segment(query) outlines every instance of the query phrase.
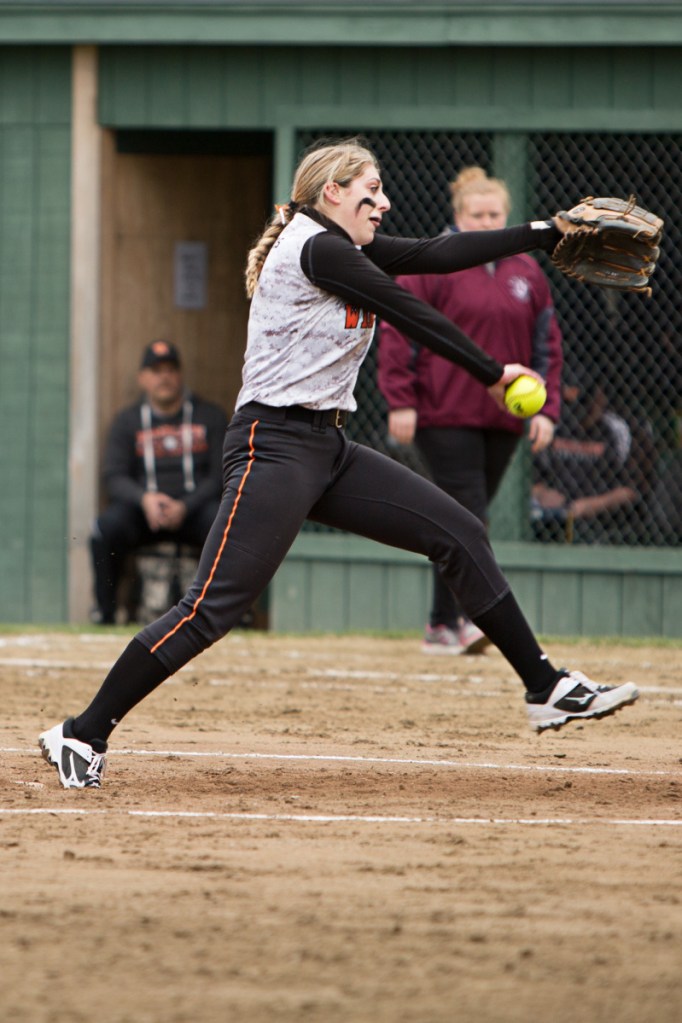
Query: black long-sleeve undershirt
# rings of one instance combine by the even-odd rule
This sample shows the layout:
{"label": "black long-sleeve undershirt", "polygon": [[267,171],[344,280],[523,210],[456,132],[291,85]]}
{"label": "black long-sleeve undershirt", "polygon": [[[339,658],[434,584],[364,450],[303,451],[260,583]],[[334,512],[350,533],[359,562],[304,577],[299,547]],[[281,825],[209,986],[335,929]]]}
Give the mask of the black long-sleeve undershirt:
{"label": "black long-sleeve undershirt", "polygon": [[315,212],[306,209],[306,213],[328,229],[313,236],[305,243],[301,255],[301,269],[313,284],[366,311],[371,311],[417,342],[462,367],[488,387],[502,376],[503,366],[488,355],[454,324],[439,312],[396,284],[393,274],[450,273],[537,248],[553,249],[560,235],[556,228],[536,229],[529,224],[493,231],[464,232],[430,239],[405,239],[378,235],[370,245],[359,250],[339,227]]}

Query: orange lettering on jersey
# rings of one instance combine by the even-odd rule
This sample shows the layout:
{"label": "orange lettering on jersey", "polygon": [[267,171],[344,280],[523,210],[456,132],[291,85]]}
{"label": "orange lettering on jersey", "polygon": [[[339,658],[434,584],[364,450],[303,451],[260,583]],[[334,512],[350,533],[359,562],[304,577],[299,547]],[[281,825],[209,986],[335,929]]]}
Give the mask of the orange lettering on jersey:
{"label": "orange lettering on jersey", "polygon": [[[346,329],[356,329],[359,324],[361,328],[366,329],[374,327],[376,317],[374,313],[365,311],[347,304],[346,307],[346,318],[345,325]],[[359,319],[362,312],[362,320]]]}
{"label": "orange lettering on jersey", "polygon": [[346,314],[345,329],[353,329],[357,327],[360,319],[360,309],[347,304],[346,307]]}

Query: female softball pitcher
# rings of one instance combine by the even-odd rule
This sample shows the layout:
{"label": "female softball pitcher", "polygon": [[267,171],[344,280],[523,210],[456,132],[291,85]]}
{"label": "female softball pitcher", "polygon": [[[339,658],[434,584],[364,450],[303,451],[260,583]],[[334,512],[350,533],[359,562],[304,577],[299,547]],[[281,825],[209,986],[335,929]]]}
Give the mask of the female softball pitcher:
{"label": "female softball pitcher", "polygon": [[598,685],[579,672],[555,668],[539,646],[495,560],[482,522],[433,484],[385,456],[346,439],[343,426],[356,405],[352,392],[378,316],[415,340],[463,367],[486,386],[500,405],[506,385],[522,373],[538,374],[519,364],[499,365],[442,315],[394,283],[398,274],[448,273],[537,248],[551,252],[562,234],[553,219],[500,230],[463,233],[429,239],[403,239],[378,235],[383,214],[390,209],[374,154],[355,138],[316,147],[304,156],[294,177],[292,201],[280,207],[248,256],[246,292],[252,299],[242,385],[225,438],[223,501],[203,550],[195,580],[180,603],[130,641],[87,709],[44,732],[38,739],[46,761],[55,767],[64,788],[99,787],[104,773],[108,737],[124,715],[176,671],[234,627],[271,580],[306,518],[423,555],[438,565],[469,617],[497,646],[524,683],[530,724],[534,729],[557,728],[573,718],[603,717],[638,699],[633,683],[610,687]]}

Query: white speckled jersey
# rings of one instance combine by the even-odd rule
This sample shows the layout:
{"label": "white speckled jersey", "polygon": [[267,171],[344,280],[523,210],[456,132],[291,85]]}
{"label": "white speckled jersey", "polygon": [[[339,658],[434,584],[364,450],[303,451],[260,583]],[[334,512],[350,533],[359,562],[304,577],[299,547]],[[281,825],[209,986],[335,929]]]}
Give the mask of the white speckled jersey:
{"label": "white speckled jersey", "polygon": [[371,342],[377,316],[387,321],[407,336],[462,367],[488,387],[501,378],[503,366],[477,346],[455,323],[396,283],[397,274],[448,273],[538,247],[552,248],[560,232],[550,223],[528,224],[496,231],[465,232],[429,239],[408,239],[377,235],[370,244],[359,249],[341,228],[314,209],[300,210],[283,230],[265,260],[251,307],[242,386],[236,408],[254,400],[275,407],[302,405],[312,409],[356,410],[353,392],[359,369]]}
{"label": "white speckled jersey", "polygon": [[308,239],[326,229],[300,212],[282,232],[267,257],[252,301],[243,374],[243,384],[236,403],[237,408],[254,399],[270,406],[302,405],[314,409],[339,408],[352,411],[357,407],[353,393],[359,369],[372,339],[375,321],[374,314],[355,309],[340,298],[312,284],[301,268],[301,252]]}

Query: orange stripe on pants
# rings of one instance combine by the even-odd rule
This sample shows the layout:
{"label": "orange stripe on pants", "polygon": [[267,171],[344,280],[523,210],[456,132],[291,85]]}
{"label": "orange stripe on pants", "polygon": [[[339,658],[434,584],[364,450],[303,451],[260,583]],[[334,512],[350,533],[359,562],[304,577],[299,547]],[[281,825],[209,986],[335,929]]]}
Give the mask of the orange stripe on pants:
{"label": "orange stripe on pants", "polygon": [[194,618],[200,605],[204,599],[213,579],[222,554],[247,480],[255,460],[254,434],[260,420],[255,420],[252,425],[249,437],[249,459],[245,470],[240,482],[230,514],[222,538],[221,543],[207,579],[199,596],[193,606],[191,613],[183,618],[165,635],[149,651],[153,654],[185,624]]}

